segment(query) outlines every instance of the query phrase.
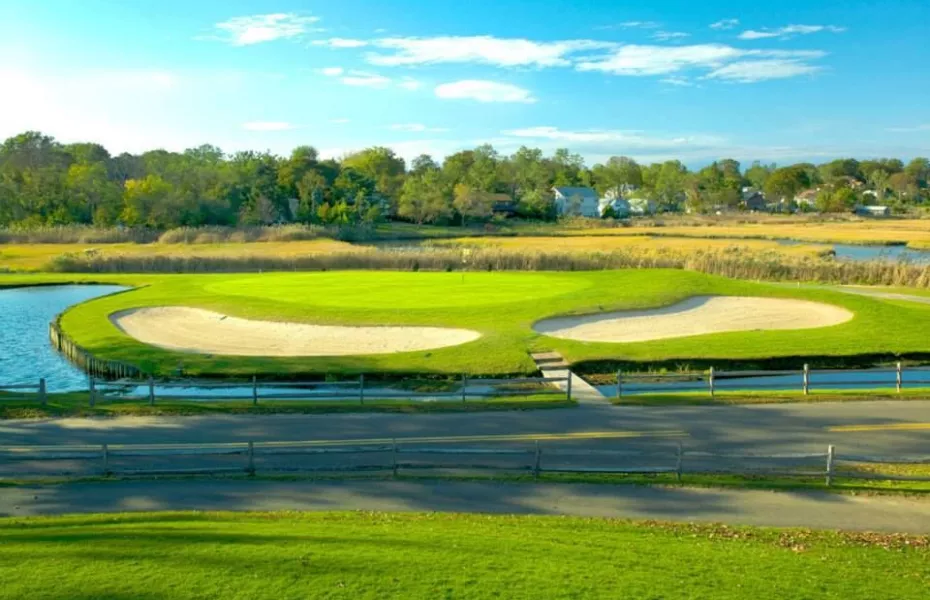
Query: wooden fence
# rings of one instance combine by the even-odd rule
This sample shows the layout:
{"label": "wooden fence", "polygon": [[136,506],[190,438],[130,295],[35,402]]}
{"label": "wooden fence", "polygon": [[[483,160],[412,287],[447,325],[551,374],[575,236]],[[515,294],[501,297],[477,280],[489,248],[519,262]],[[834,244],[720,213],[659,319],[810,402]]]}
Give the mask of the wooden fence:
{"label": "wooden fence", "polygon": [[135,476],[282,473],[392,473],[435,471],[490,471],[531,474],[536,478],[546,473],[591,474],[674,474],[679,481],[684,474],[712,475],[785,476],[823,479],[828,487],[838,478],[871,480],[930,481],[930,477],[861,469],[864,465],[889,464],[930,465],[930,456],[904,457],[841,455],[832,444],[821,453],[761,454],[718,453],[687,450],[680,443],[673,447],[632,450],[557,449],[545,448],[537,441],[528,447],[438,447],[393,440],[360,445],[332,441],[280,442],[254,442],[203,444],[0,447],[0,476],[16,477],[47,476]]}
{"label": "wooden fence", "polygon": [[54,321],[49,324],[49,336],[53,347],[75,365],[94,377],[104,377],[117,379],[124,378],[141,378],[143,374],[139,368],[133,365],[118,361],[99,359],[75,342],[60,328],[60,314]]}
{"label": "wooden fence", "polygon": [[[854,369],[823,369],[813,370],[805,363],[801,369],[792,370],[719,371],[712,367],[702,374],[674,373],[625,373],[617,371],[615,397],[620,398],[626,393],[676,393],[704,391],[711,397],[722,391],[797,390],[808,396],[814,389],[831,390],[851,386],[866,391],[893,387],[899,394],[907,387],[915,388],[930,386],[930,368],[905,368],[899,361],[894,368]],[[752,379],[797,376],[797,380],[793,385],[783,382],[759,382]],[[844,375],[863,375],[871,378],[848,378],[836,377]],[[829,380],[820,380],[824,376],[828,376]],[[888,378],[879,378],[883,373]]]}
{"label": "wooden fence", "polygon": [[[140,381],[128,379],[110,381],[89,377],[87,391],[88,405],[92,407],[101,401],[134,398],[145,399],[149,405],[155,405],[158,399],[165,401],[187,400],[200,402],[241,400],[257,406],[261,400],[270,401],[301,400],[358,402],[363,405],[368,401],[396,400],[467,401],[468,400],[539,395],[549,393],[563,394],[568,401],[573,400],[570,377],[538,377],[503,379],[472,379],[463,374],[454,381],[423,380],[432,385],[441,384],[442,390],[419,392],[373,385],[361,374],[357,379],[337,382],[259,382],[255,376],[246,382],[222,382],[191,380],[167,380],[157,381],[151,377]],[[45,378],[35,384],[0,387],[0,391],[14,389],[35,391],[37,400],[45,405],[47,398]],[[555,386],[560,383],[566,383],[564,393]],[[215,390],[217,393],[204,393],[200,390]],[[197,394],[182,391],[197,389]],[[170,390],[182,390],[176,394]]]}

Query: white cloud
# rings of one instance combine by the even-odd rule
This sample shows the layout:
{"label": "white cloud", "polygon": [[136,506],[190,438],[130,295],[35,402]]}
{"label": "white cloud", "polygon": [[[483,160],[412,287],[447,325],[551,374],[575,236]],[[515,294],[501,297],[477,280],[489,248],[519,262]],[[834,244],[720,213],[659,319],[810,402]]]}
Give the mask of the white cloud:
{"label": "white cloud", "polygon": [[766,59],[762,60],[751,60],[735,62],[716,69],[707,75],[706,78],[727,80],[742,83],[750,83],[767,80],[788,78],[803,75],[811,75],[823,70],[819,67],[807,64],[797,60],[783,59]]}
{"label": "white cloud", "polygon": [[384,88],[390,85],[391,79],[375,73],[353,70],[347,71],[340,67],[327,67],[318,71],[325,76],[330,77],[338,77],[341,82],[346,85],[360,87]]}
{"label": "white cloud", "polygon": [[368,62],[382,66],[401,66],[446,63],[465,63],[474,62],[506,67],[530,66],[541,67],[566,66],[570,65],[569,55],[582,51],[615,47],[614,43],[589,40],[572,40],[549,42],[540,42],[524,39],[505,39],[488,36],[475,36],[467,37],[447,36],[427,38],[386,38],[374,41],[371,45],[394,52],[389,54],[381,53],[370,53],[367,57]]}
{"label": "white cloud", "polygon": [[625,29],[637,28],[644,29],[652,29],[660,27],[662,25],[660,23],[653,21],[626,21],[615,26],[615,27]]}
{"label": "white cloud", "polygon": [[889,128],[885,130],[889,132],[900,133],[908,133],[925,132],[930,131],[930,123],[926,124],[922,124],[910,127],[901,127]]}
{"label": "white cloud", "polygon": [[440,85],[435,88],[435,96],[444,99],[468,99],[486,103],[498,102],[503,103],[533,103],[537,101],[529,91],[511,84],[480,80],[464,80]]}
{"label": "white cloud", "polygon": [[595,60],[579,62],[576,68],[581,71],[598,71],[621,75],[658,75],[676,72],[684,69],[696,67],[716,67],[740,57],[744,51],[725,45],[717,44],[703,44],[675,47],[648,45],[627,45],[621,47],[608,56]]}
{"label": "white cloud", "polygon": [[[576,67],[579,71],[597,71],[626,76],[667,75],[689,70],[700,69],[711,71],[708,77],[746,82],[788,77],[816,72],[821,69],[804,61],[825,57],[825,52],[812,50],[745,50],[722,44],[700,44],[683,46],[629,45],[620,47],[611,54],[600,59],[579,62]],[[771,73],[767,76],[761,71],[766,67],[771,67]]]}
{"label": "white cloud", "polygon": [[350,71],[339,80],[345,85],[361,87],[383,88],[391,84],[391,79],[375,73],[359,71]]}
{"label": "white cloud", "polygon": [[320,20],[316,16],[300,16],[294,13],[274,13],[268,14],[236,17],[214,25],[221,35],[216,39],[228,42],[235,46],[243,46],[283,39],[299,37],[308,31],[308,26]]}
{"label": "white cloud", "polygon": [[419,81],[410,77],[404,77],[398,84],[399,87],[412,91],[415,91],[422,87],[422,82]]}
{"label": "white cloud", "polygon": [[643,149],[663,149],[679,147],[713,147],[721,144],[725,141],[718,136],[702,135],[677,136],[671,137],[643,135],[641,132],[617,130],[591,130],[579,131],[563,130],[557,127],[549,126],[534,127],[504,131],[503,135],[512,137],[554,141],[559,143],[582,144],[611,144],[618,147],[623,147]]}
{"label": "white cloud", "polygon": [[355,48],[367,46],[369,43],[363,40],[343,38],[330,38],[326,40],[315,40],[311,42],[312,45],[323,46],[327,46],[331,48]]}
{"label": "white cloud", "polygon": [[709,26],[711,29],[720,30],[729,30],[737,27],[740,23],[739,19],[733,18],[728,19],[723,19],[714,23]]}
{"label": "white cloud", "polygon": [[445,132],[449,130],[445,128],[429,127],[423,124],[417,123],[409,123],[405,124],[394,124],[389,127],[390,130],[415,133],[427,132],[432,133]]}
{"label": "white cloud", "polygon": [[737,37],[744,40],[751,40],[773,38],[785,38],[794,35],[806,35],[826,31],[836,33],[846,32],[846,28],[832,25],[789,25],[778,29],[750,30],[744,31]]}
{"label": "white cloud", "polygon": [[660,81],[669,85],[677,86],[682,87],[690,87],[696,85],[685,77],[675,76],[671,76],[661,79]]}
{"label": "white cloud", "polygon": [[255,121],[242,124],[243,129],[250,131],[263,132],[284,131],[294,129],[294,125],[288,122],[278,121]]}
{"label": "white cloud", "polygon": [[690,33],[680,32],[658,31],[653,34],[651,38],[661,41],[667,41],[681,39],[685,38],[690,36]]}

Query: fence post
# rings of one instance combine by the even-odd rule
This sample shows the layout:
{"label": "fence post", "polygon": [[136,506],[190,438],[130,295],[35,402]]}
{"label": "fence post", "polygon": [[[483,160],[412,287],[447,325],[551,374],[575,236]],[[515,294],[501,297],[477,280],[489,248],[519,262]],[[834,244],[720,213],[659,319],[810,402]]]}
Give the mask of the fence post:
{"label": "fence post", "polygon": [[150,406],[155,404],[155,397],[154,378],[150,375],[148,379],[149,402]]}
{"label": "fence post", "polygon": [[571,371],[568,371],[567,374],[566,397],[568,401],[572,401],[572,375]]}
{"label": "fence post", "polygon": [[38,398],[42,406],[45,406],[47,401],[46,386],[46,378],[40,378],[39,383],[38,394]]}
{"label": "fence post", "polygon": [[95,395],[95,390],[96,386],[95,384],[95,380],[92,375],[89,379],[89,406],[94,408],[96,400]]}
{"label": "fence post", "polygon": [[258,401],[257,378],[254,374],[252,380],[252,393],[253,405],[257,405]]}
{"label": "fence post", "polygon": [[622,398],[622,371],[618,369],[617,373],[616,386],[616,398]]}
{"label": "fence post", "polygon": [[397,449],[397,445],[396,438],[392,438],[392,476],[396,478],[398,473]]}
{"label": "fence post", "polygon": [[360,404],[364,405],[364,398],[365,378],[364,374],[360,374],[359,379],[359,396]]}
{"label": "fence post", "polygon": [[535,452],[533,472],[534,481],[538,481],[540,471],[541,453],[540,445],[538,439],[535,442]]}
{"label": "fence post", "polygon": [[461,390],[462,402],[465,403],[466,401],[467,390],[468,380],[467,374],[462,373],[462,377]]}
{"label": "fence post", "polygon": [[680,483],[682,479],[683,461],[683,447],[680,441],[677,443],[676,454],[676,480]]}
{"label": "fence post", "polygon": [[809,365],[805,363],[803,366],[802,379],[803,394],[808,396],[810,385],[810,372]]}
{"label": "fence post", "polygon": [[105,442],[102,446],[102,450],[103,468],[102,472],[103,476],[107,476],[110,474],[109,465],[109,457],[108,446]]}
{"label": "fence post", "polygon": [[709,392],[712,399],[715,395],[715,371],[712,365],[709,370],[708,380]]}
{"label": "fence post", "polygon": [[254,454],[254,442],[249,440],[248,444],[247,463],[247,467],[246,472],[251,476],[255,475]]}
{"label": "fence post", "polygon": [[835,450],[834,445],[829,445],[827,453],[826,474],[826,484],[828,487],[832,485],[832,481],[834,472]]}
{"label": "fence post", "polygon": [[903,384],[903,373],[902,364],[899,360],[896,364],[896,390],[899,394],[902,390]]}

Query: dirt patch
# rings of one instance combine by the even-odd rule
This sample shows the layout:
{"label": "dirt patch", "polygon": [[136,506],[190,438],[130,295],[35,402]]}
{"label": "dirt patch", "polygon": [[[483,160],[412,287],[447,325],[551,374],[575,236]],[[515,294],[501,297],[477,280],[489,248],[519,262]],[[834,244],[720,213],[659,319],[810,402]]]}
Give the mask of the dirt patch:
{"label": "dirt patch", "polygon": [[336,326],[241,319],[206,310],[186,307],[150,307],[122,311],[110,315],[110,320],[123,332],[141,342],[166,349],[191,353],[242,356],[338,356],[394,353],[426,350],[458,345],[473,341],[480,337],[480,333],[471,330],[433,327],[380,326]]}
{"label": "dirt patch", "polygon": [[822,303],[801,300],[755,297],[721,296],[695,296],[670,306],[659,308],[547,319],[534,324],[534,331],[550,336],[581,341],[629,343],[735,331],[807,329],[836,325],[849,321],[855,315],[846,309]]}

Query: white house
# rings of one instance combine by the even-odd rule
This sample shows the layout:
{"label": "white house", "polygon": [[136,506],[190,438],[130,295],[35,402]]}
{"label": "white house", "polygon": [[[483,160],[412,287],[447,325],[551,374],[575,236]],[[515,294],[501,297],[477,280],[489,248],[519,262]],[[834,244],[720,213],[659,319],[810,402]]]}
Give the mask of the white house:
{"label": "white house", "polygon": [[595,218],[600,217],[599,202],[597,193],[594,189],[586,187],[554,187],[553,190],[555,207],[559,215],[569,215],[591,217]]}
{"label": "white house", "polygon": [[599,215],[603,217],[608,209],[611,209],[614,217],[619,218],[623,218],[628,217],[631,213],[631,208],[629,203],[625,198],[619,197],[612,197],[606,196],[599,199],[598,204],[598,209]]}
{"label": "white house", "polygon": [[635,197],[627,199],[630,209],[630,213],[637,216],[652,215],[658,211],[658,203],[651,199],[640,197]]}

